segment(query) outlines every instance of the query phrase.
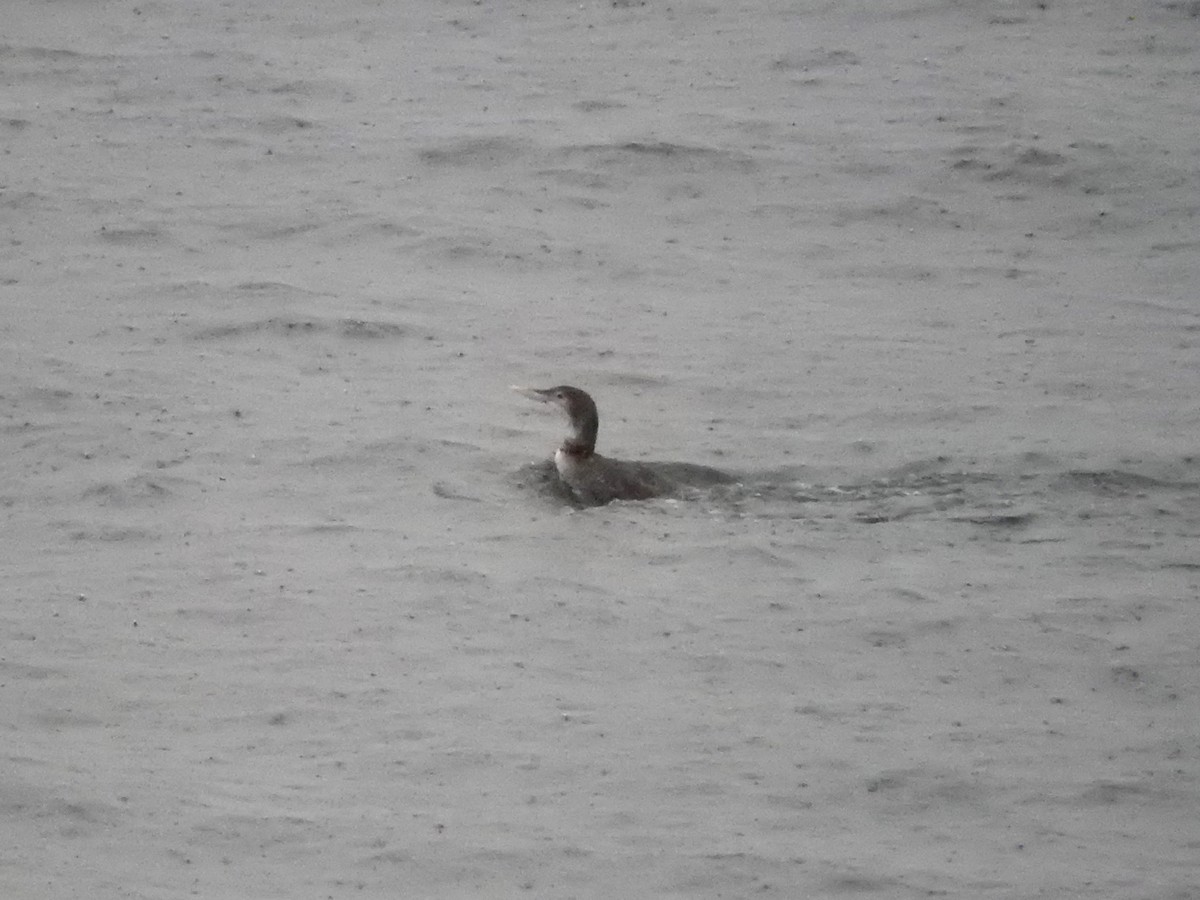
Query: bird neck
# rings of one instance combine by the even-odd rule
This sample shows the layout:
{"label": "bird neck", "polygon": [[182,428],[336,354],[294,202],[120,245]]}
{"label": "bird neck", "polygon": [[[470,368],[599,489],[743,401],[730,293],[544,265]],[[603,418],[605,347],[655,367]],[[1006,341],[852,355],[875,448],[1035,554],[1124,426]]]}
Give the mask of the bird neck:
{"label": "bird neck", "polygon": [[572,438],[566,438],[559,449],[562,454],[577,459],[586,459],[594,456],[594,443],[589,444],[583,441]]}
{"label": "bird neck", "polygon": [[571,418],[572,433],[565,438],[561,447],[563,453],[576,458],[585,459],[594,455],[598,432],[598,416],[593,412],[589,412]]}

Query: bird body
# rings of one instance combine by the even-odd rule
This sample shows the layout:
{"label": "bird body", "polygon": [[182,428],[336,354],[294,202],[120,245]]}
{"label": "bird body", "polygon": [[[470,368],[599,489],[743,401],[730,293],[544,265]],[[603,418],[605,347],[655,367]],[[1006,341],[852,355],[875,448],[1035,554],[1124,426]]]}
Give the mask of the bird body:
{"label": "bird body", "polygon": [[723,483],[735,480],[719,470],[685,464],[662,464],[633,462],[604,457],[595,451],[600,418],[595,403],[588,393],[576,387],[562,385],[546,389],[514,387],[516,391],[536,401],[556,406],[565,412],[570,430],[554,454],[555,467],[561,481],[581,504],[589,506],[603,505],[616,500],[646,500],[673,494],[681,486],[679,482],[665,473],[664,469],[687,473],[706,483]]}

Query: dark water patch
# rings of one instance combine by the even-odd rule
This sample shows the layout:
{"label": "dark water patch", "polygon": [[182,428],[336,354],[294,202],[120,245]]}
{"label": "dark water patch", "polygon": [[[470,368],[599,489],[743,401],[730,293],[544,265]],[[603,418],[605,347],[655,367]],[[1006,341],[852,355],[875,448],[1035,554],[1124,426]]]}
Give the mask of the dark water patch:
{"label": "dark water patch", "polygon": [[61,209],[60,205],[47,194],[31,191],[17,191],[7,190],[0,194],[0,208],[25,209],[50,208]]}
{"label": "dark water patch", "polygon": [[404,327],[394,323],[348,318],[339,320],[339,330],[341,335],[348,338],[373,340],[384,338],[393,338],[405,336],[408,332]]}
{"label": "dark water patch", "polygon": [[295,317],[276,316],[263,319],[209,327],[193,334],[195,340],[212,340],[235,339],[251,335],[270,334],[285,337],[299,337],[323,335],[362,340],[393,339],[409,336],[409,329],[397,323],[349,318],[331,319],[320,317]]}
{"label": "dark water patch", "polygon": [[909,603],[918,604],[926,604],[934,602],[932,598],[926,594],[909,588],[897,587],[889,589],[888,593],[895,598]]}
{"label": "dark water patch", "polygon": [[583,160],[591,167],[632,172],[636,174],[693,174],[702,172],[723,171],[749,172],[756,168],[753,159],[741,153],[717,148],[663,141],[631,141],[603,144],[567,145],[558,154],[572,161]]}
{"label": "dark water patch", "polygon": [[1031,147],[1020,152],[1016,159],[1017,165],[1032,166],[1055,166],[1065,164],[1069,159],[1064,155]]}
{"label": "dark water patch", "polygon": [[1172,12],[1181,14],[1190,18],[1200,18],[1200,0],[1169,0],[1160,4],[1162,9]]}
{"label": "dark water patch", "polygon": [[573,204],[587,210],[603,209],[610,208],[611,204],[585,197],[563,197],[564,202]]}
{"label": "dark water patch", "polygon": [[51,678],[65,678],[69,675],[66,670],[36,665],[12,662],[5,659],[0,659],[0,677],[6,681],[10,678],[24,680],[43,680]]}
{"label": "dark water patch", "polygon": [[278,240],[289,240],[303,234],[318,230],[323,227],[321,223],[313,222],[294,223],[290,222],[268,222],[256,223],[248,222],[238,226],[238,230],[243,234],[256,241]]}
{"label": "dark water patch", "polygon": [[370,238],[380,238],[394,240],[412,241],[423,237],[427,232],[420,228],[386,219],[382,219],[353,227],[343,232],[343,238],[352,241],[360,240],[363,236]]}
{"label": "dark water patch", "polygon": [[34,387],[7,393],[0,394],[0,401],[15,411],[63,412],[71,406],[71,401],[75,399],[75,394],[67,389],[47,387]]}
{"label": "dark water patch", "polygon": [[750,213],[753,217],[761,219],[766,218],[780,218],[790,222],[808,222],[813,216],[812,207],[798,203],[769,202],[755,205],[750,209]]}
{"label": "dark water patch", "polygon": [[607,175],[588,169],[556,167],[539,170],[538,175],[554,181],[567,187],[597,191],[602,190],[611,190],[614,186],[613,179]]}
{"label": "dark water patch", "polygon": [[1194,253],[1200,250],[1200,241],[1179,241],[1177,242],[1155,242],[1150,245],[1149,250],[1156,253],[1171,253],[1183,251],[1189,253]]}
{"label": "dark water patch", "polygon": [[1073,158],[1066,154],[1039,147],[1011,144],[1007,146],[985,148],[969,145],[958,148],[954,151],[950,168],[961,173],[975,173],[985,182],[1012,181],[1065,185],[1078,178],[1082,170]]}
{"label": "dark water patch", "polygon": [[264,281],[248,281],[239,283],[235,286],[236,290],[255,293],[262,293],[266,292],[277,293],[281,292],[286,293],[291,293],[299,291],[295,286],[284,282]]}
{"label": "dark water patch", "polygon": [[488,576],[478,571],[457,568],[441,567],[416,564],[403,564],[396,567],[395,571],[406,579],[431,583],[437,585],[459,585],[468,584],[481,585],[489,582]]}
{"label": "dark water patch", "polygon": [[1071,470],[1064,473],[1055,480],[1054,487],[1064,490],[1081,490],[1104,494],[1123,494],[1133,491],[1146,491],[1173,486],[1180,487],[1185,485],[1173,485],[1158,478],[1124,470],[1103,470],[1099,471],[1079,470]]}
{"label": "dark water patch", "polygon": [[1135,666],[1125,665],[1113,666],[1110,672],[1110,677],[1113,683],[1120,686],[1138,688],[1144,685],[1145,677],[1144,673]]}
{"label": "dark water patch", "polygon": [[861,58],[853,51],[842,49],[833,49],[829,50],[821,48],[816,50],[790,53],[776,59],[771,65],[772,69],[780,71],[810,71],[816,69],[824,69],[848,67],[861,65]]}
{"label": "dark water patch", "polygon": [[626,104],[620,102],[604,99],[585,99],[572,104],[573,108],[579,111],[587,113],[593,113],[626,108]]}
{"label": "dark water patch", "polygon": [[25,57],[35,59],[82,59],[83,55],[75,51],[57,48],[14,46],[10,44],[0,44],[0,58]]}
{"label": "dark water patch", "polygon": [[119,483],[108,482],[95,485],[83,491],[83,498],[105,506],[128,507],[154,506],[173,498],[175,492],[173,488],[179,483],[178,479],[163,479],[144,476],[136,476]]}
{"label": "dark water patch", "polygon": [[55,730],[69,728],[87,728],[100,727],[108,724],[101,718],[71,709],[50,709],[40,711],[31,715],[32,720],[44,727]]}
{"label": "dark water patch", "polygon": [[1019,514],[1009,514],[975,515],[959,517],[954,517],[954,521],[961,521],[973,524],[1001,529],[1013,529],[1022,528],[1032,523],[1035,517],[1032,513],[1023,513]]}
{"label": "dark water patch", "polygon": [[315,124],[312,120],[290,116],[275,116],[258,120],[256,124],[259,130],[271,134],[283,134],[312,128]]}
{"label": "dark water patch", "polygon": [[113,827],[121,818],[121,810],[113,805],[81,798],[63,796],[40,787],[10,782],[0,789],[0,811],[23,821],[35,822],[39,830],[51,829],[57,838],[76,838],[93,831],[98,832]]}
{"label": "dark water patch", "polygon": [[119,58],[109,54],[90,54],[62,48],[34,46],[16,46],[9,44],[0,44],[0,60],[7,57],[16,58],[24,58],[36,60],[108,62]]}
{"label": "dark water patch", "polygon": [[524,145],[513,139],[501,136],[491,136],[455,140],[418,150],[418,158],[424,164],[435,167],[466,168],[490,168],[511,163],[524,153]]}
{"label": "dark water patch", "polygon": [[156,228],[124,228],[101,226],[98,233],[101,240],[114,245],[135,246],[143,246],[158,243],[168,238],[167,234]]}
{"label": "dark water patch", "polygon": [[902,632],[875,630],[864,634],[863,639],[874,648],[883,649],[889,648],[896,649],[905,649],[908,645],[908,636]]}
{"label": "dark water patch", "polygon": [[890,164],[875,162],[866,162],[858,160],[847,162],[831,165],[831,171],[859,178],[867,178],[890,175],[896,172],[896,167]]}
{"label": "dark water patch", "polygon": [[921,225],[935,227],[954,228],[961,227],[961,219],[955,216],[948,204],[937,198],[910,196],[886,202],[838,208],[834,213],[832,224],[842,226],[858,222],[870,222],[880,220],[892,220],[908,225]]}
{"label": "dark water patch", "polygon": [[870,893],[876,893],[886,897],[897,897],[905,888],[902,882],[889,876],[877,876],[854,873],[848,873],[825,878],[820,884],[817,896],[835,896],[845,894],[859,895]]}
{"label": "dark water patch", "polygon": [[144,529],[128,527],[106,527],[102,526],[97,528],[77,529],[70,532],[69,537],[72,541],[85,542],[119,543],[144,540],[157,536]]}
{"label": "dark water patch", "polygon": [[894,806],[894,811],[908,814],[915,810],[950,807],[986,809],[989,805],[987,785],[977,778],[950,771],[933,771],[913,768],[883,771],[866,782],[865,789],[877,802],[884,801],[886,806]]}
{"label": "dark water patch", "polygon": [[666,157],[673,157],[692,154],[696,152],[696,148],[689,148],[682,145],[665,142],[644,143],[640,142],[631,142],[618,145],[618,149],[636,154],[651,154]]}
{"label": "dark water patch", "polygon": [[297,533],[304,534],[350,534],[363,532],[365,530],[360,526],[346,522],[323,522],[315,525],[305,526],[297,529]]}
{"label": "dark water patch", "polygon": [[247,335],[265,332],[291,336],[323,332],[328,330],[327,324],[311,319],[300,319],[272,317],[268,319],[251,322],[234,323],[206,328],[193,336],[199,340],[208,340],[243,337]]}
{"label": "dark water patch", "polygon": [[431,489],[434,495],[442,499],[461,501],[477,502],[481,502],[481,498],[467,494],[459,488],[445,481],[434,482]]}
{"label": "dark water patch", "polygon": [[1097,781],[1083,791],[1078,798],[1082,805],[1099,805],[1103,806],[1151,800],[1166,799],[1168,795],[1146,784],[1135,782]]}
{"label": "dark water patch", "polygon": [[330,88],[326,85],[322,85],[312,82],[301,80],[292,80],[274,84],[267,89],[269,93],[280,95],[292,95],[304,97],[311,97],[321,93],[330,93]]}

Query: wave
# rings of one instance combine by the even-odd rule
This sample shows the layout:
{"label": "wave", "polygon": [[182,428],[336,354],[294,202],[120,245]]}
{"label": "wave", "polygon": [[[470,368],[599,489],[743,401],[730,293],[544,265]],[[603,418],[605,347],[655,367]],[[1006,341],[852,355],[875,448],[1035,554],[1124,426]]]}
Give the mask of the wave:
{"label": "wave", "polygon": [[[684,463],[644,462],[677,488],[653,503],[666,501],[700,504],[709,512],[725,510],[743,515],[770,517],[844,516],[865,524],[878,524],[916,517],[938,517],[1011,532],[1022,529],[1059,508],[1087,518],[1118,512],[1107,504],[1150,503],[1160,516],[1170,515],[1174,504],[1194,505],[1200,517],[1200,459],[1189,457],[1171,460],[1126,461],[1122,467],[1082,468],[1070,462],[1039,455],[1023,455],[985,465],[975,461],[963,464],[948,457],[916,460],[875,473],[863,472],[844,478],[821,480],[805,469],[735,472]],[[521,467],[513,476],[515,486],[549,503],[579,508],[583,506],[559,478],[552,460],[544,460]]]}

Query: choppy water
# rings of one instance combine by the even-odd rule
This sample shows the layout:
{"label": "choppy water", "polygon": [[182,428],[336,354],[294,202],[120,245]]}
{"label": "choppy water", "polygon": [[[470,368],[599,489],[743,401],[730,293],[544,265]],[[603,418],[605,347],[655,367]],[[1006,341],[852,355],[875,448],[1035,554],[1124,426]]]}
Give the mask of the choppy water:
{"label": "choppy water", "polygon": [[[1153,523],[1153,530],[1185,536],[1200,529],[1200,463],[1194,458],[1131,464],[1130,468],[1088,469],[1057,467],[1043,457],[1029,457],[991,468],[965,468],[946,458],[925,461],[838,483],[808,481],[789,471],[729,473],[729,483],[714,483],[715,477],[686,479],[692,468],[685,464],[651,463],[661,474],[674,473],[680,488],[672,499],[703,511],[756,518],[843,519],[870,525],[913,519],[942,520],[1015,533],[1038,523],[1122,518]],[[556,505],[580,506],[558,477],[551,460],[523,466],[513,477],[517,487]],[[695,473],[721,473],[695,466]]]}

